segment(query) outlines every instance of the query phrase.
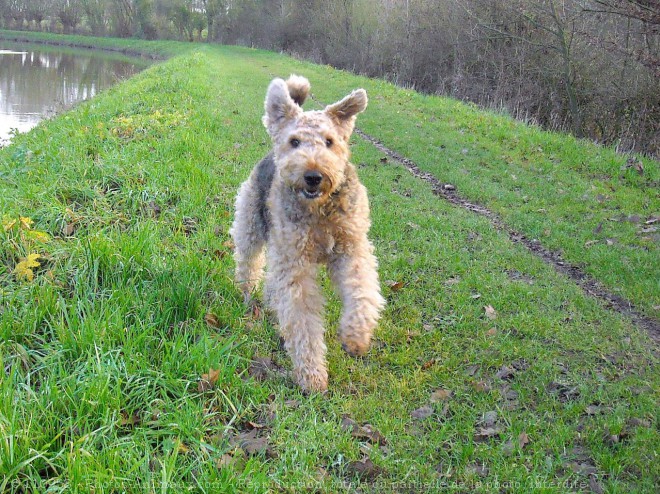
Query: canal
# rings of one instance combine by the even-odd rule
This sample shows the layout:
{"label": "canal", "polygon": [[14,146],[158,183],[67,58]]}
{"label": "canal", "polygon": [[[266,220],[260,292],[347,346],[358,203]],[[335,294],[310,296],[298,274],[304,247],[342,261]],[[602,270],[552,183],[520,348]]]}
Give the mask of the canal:
{"label": "canal", "polygon": [[42,120],[70,107],[80,101],[90,98],[121,80],[129,77],[143,69],[150,63],[149,61],[97,50],[85,50],[34,44],[20,44],[0,41],[0,146],[7,144],[15,133],[28,131]]}

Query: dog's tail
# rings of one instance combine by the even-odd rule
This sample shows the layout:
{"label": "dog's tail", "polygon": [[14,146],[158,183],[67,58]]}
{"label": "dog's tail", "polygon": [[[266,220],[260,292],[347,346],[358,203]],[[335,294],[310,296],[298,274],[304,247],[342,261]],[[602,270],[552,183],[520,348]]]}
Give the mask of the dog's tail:
{"label": "dog's tail", "polygon": [[310,91],[310,84],[308,80],[304,77],[292,74],[286,81],[287,89],[288,87],[289,94],[296,104],[302,107]]}

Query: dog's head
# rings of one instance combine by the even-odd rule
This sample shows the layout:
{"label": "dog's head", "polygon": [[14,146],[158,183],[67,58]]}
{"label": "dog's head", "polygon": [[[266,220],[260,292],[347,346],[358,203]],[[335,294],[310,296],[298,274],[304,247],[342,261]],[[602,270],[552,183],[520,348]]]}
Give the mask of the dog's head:
{"label": "dog's head", "polygon": [[275,157],[280,177],[304,201],[326,200],[345,180],[344,172],[350,156],[348,141],[354,129],[356,115],[365,110],[367,103],[367,95],[365,89],[357,89],[338,102],[328,106],[322,111],[304,111],[301,107],[309,91],[309,82],[304,77],[292,76],[286,81],[279,79],[274,79],[269,86],[265,102],[265,112],[263,122],[273,141]]}

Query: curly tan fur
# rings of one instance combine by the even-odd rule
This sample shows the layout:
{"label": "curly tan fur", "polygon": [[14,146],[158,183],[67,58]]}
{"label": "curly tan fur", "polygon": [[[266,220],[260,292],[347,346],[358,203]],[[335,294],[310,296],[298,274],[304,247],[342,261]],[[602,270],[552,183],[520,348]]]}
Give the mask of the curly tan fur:
{"label": "curly tan fur", "polygon": [[264,292],[265,303],[277,314],[280,332],[293,363],[294,377],[305,391],[326,391],[328,383],[323,321],[324,300],[317,282],[319,266],[325,264],[343,304],[339,333],[343,348],[351,355],[361,355],[368,351],[372,335],[385,302],[381,295],[373,247],[366,236],[370,227],[369,207],[366,189],[359,181],[355,168],[349,161],[348,141],[353,131],[356,115],[367,107],[367,95],[363,89],[356,90],[342,100],[319,111],[304,112],[300,106],[309,92],[309,82],[301,76],[291,76],[288,81],[274,79],[267,90],[263,122],[273,140],[273,150],[255,168],[247,181],[242,184],[237,197],[235,219],[230,232],[235,242],[236,280],[247,302],[251,300],[267,264]]}

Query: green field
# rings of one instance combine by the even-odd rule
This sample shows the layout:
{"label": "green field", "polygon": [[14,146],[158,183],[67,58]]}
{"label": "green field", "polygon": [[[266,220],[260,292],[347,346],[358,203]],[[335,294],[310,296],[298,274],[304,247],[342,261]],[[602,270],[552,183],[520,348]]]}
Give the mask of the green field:
{"label": "green field", "polygon": [[356,492],[578,492],[653,493],[660,479],[657,344],[629,319],[608,308],[483,218],[439,199],[429,186],[363,139],[353,136],[353,161],[371,197],[372,231],[387,306],[371,352],[363,359],[348,358],[335,338],[340,306],[325,276],[330,393],[304,397],[288,377],[289,363],[272,323],[247,311],[232,281],[233,263],[228,233],[237,188],[270,145],[261,121],[266,86],[273,77],[298,73],[311,79],[313,98],[307,109],[333,102],[358,86],[368,90],[371,105],[358,119],[359,128],[499,215],[506,224],[558,252],[651,318],[660,317],[659,162],[623,155],[570,137],[546,132],[447,98],[434,97],[268,52],[242,48],[0,32],[0,37],[86,45],[168,59],[72,110],[47,121],[0,151],[0,363],[0,492]]}

